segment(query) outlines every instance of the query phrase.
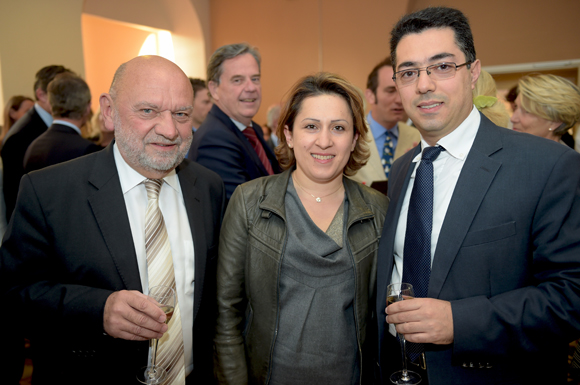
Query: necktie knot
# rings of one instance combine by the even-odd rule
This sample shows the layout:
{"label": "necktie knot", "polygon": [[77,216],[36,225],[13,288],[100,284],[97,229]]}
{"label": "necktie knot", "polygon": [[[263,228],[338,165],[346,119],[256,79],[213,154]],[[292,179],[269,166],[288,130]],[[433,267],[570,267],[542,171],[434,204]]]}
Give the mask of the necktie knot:
{"label": "necktie knot", "polygon": [[253,142],[257,137],[256,133],[252,126],[247,126],[242,132],[247,138]]}
{"label": "necktie knot", "polygon": [[163,179],[148,179],[144,181],[144,183],[147,192],[148,200],[157,200],[159,196],[160,190],[163,183]]}
{"label": "necktie knot", "polygon": [[433,162],[438,157],[441,152],[446,150],[442,147],[440,146],[437,146],[433,147],[428,147],[423,150],[422,156],[421,160],[425,162]]}

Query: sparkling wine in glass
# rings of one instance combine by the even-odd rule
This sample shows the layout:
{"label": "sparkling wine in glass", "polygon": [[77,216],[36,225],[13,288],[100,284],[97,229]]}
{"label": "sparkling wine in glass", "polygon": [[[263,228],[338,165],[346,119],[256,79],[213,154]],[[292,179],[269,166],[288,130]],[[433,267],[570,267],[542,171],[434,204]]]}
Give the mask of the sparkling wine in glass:
{"label": "sparkling wine in glass", "polygon": [[[414,372],[407,370],[406,341],[404,335],[399,334],[397,333],[401,348],[402,359],[403,365],[403,369],[392,374],[390,378],[392,383],[400,385],[415,385],[421,383],[421,376]],[[387,286],[387,306],[393,303],[404,300],[413,299],[414,297],[413,285],[406,283],[394,283]]]}
{"label": "sparkling wine in glass", "polygon": [[[158,339],[150,339],[150,355],[148,365],[140,369],[137,374],[137,380],[144,384],[153,385],[162,384],[167,376],[166,368],[156,365],[156,358]],[[173,315],[176,301],[176,295],[173,288],[166,286],[154,286],[149,289],[148,299],[162,309],[166,315],[165,323],[168,323]]]}

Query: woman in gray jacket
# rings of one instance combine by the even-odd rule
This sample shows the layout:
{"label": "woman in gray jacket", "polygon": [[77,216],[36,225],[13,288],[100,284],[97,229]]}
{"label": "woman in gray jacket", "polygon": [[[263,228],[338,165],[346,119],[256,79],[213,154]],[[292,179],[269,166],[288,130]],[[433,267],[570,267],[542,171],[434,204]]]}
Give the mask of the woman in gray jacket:
{"label": "woman in gray jacket", "polygon": [[215,341],[218,379],[222,384],[318,384],[346,385],[366,383],[373,373],[371,365],[376,338],[372,332],[372,306],[374,302],[377,248],[388,203],[387,196],[344,177],[352,175],[366,163],[369,151],[364,139],[368,131],[361,96],[353,86],[341,77],[326,72],[301,79],[293,88],[283,109],[277,130],[280,143],[276,150],[279,162],[287,170],[281,174],[257,179],[239,186],[230,200],[221,231],[218,262],[217,293],[219,309]]}

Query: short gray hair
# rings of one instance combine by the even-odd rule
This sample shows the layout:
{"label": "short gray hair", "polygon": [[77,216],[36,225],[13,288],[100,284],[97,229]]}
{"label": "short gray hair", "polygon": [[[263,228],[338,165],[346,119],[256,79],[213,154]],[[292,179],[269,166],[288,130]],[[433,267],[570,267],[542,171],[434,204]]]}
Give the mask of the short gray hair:
{"label": "short gray hair", "polygon": [[218,85],[220,84],[220,78],[223,72],[223,68],[222,66],[225,61],[244,54],[251,54],[255,59],[258,65],[259,70],[261,70],[260,64],[261,62],[261,57],[257,49],[247,43],[238,43],[223,46],[219,48],[212,54],[207,67],[207,81],[208,83],[212,81]]}
{"label": "short gray hair", "polygon": [[91,100],[91,95],[90,90],[86,82],[78,76],[69,72],[62,72],[54,77],[54,78],[48,85],[47,90],[49,102],[51,106],[53,116],[72,119],[81,119],[86,113]]}

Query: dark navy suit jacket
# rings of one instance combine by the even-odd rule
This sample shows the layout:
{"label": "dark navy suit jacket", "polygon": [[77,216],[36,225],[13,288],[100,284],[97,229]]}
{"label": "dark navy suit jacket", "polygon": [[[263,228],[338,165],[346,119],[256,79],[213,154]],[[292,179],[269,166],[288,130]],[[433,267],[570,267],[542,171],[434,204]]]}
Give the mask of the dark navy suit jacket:
{"label": "dark navy suit jacket", "polygon": [[57,124],[53,124],[47,131],[42,134],[31,143],[26,152],[24,159],[24,172],[26,173],[77,158],[81,156],[101,150],[101,147],[82,137],[79,133],[69,126]]}
{"label": "dark navy suit jacket", "polygon": [[9,221],[16,202],[21,177],[24,173],[23,162],[25,154],[29,145],[48,128],[38,113],[35,108],[31,108],[28,112],[12,126],[3,141],[1,154],[3,165],[3,189],[6,206],[6,215],[7,221]]}
{"label": "dark navy suit jacket", "polygon": [[[228,201],[237,186],[245,182],[264,176],[268,174],[257,154],[248,140],[232,121],[215,103],[203,123],[194,135],[188,158],[199,163],[220,175],[224,183]],[[262,144],[275,173],[280,171],[279,165],[273,152],[263,138],[262,128],[257,124],[252,122],[258,138]]]}
{"label": "dark navy suit jacket", "polygon": [[[501,383],[520,384],[544,383],[557,384],[566,382],[567,343],[580,337],[580,154],[559,143],[498,127],[481,114],[481,123],[473,145],[461,172],[442,226],[433,261],[428,296],[452,302],[454,341],[451,345],[426,345],[426,357],[430,384],[484,384]],[[376,306],[380,339],[389,337],[385,319],[386,291],[392,275],[395,234],[403,200],[413,169],[412,159],[420,152],[418,147],[399,158],[392,168],[388,195],[391,199],[379,248]],[[400,359],[400,351],[387,351],[379,347],[379,363]],[[387,384],[390,373],[383,372],[382,376]],[[480,363],[491,368],[479,369]],[[475,369],[463,367],[472,363]]]}

